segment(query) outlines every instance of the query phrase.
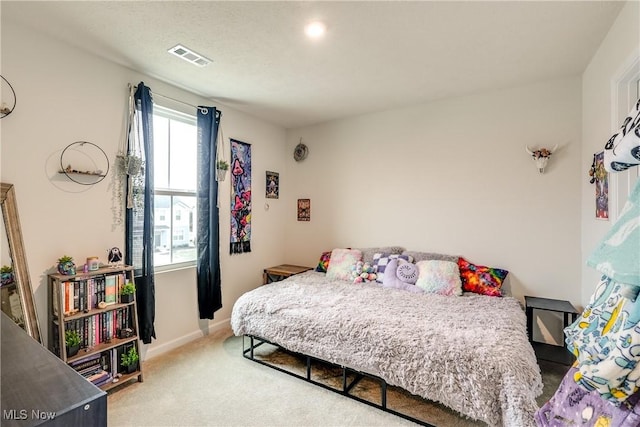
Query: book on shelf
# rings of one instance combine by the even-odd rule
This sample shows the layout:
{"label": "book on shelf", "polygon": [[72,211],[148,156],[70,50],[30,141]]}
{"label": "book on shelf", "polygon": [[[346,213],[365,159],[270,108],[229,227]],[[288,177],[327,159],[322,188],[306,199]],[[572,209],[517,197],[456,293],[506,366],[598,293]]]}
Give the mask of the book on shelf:
{"label": "book on shelf", "polygon": [[76,281],[71,283],[73,283],[73,294],[72,309],[72,313],[77,313],[80,309],[79,299],[80,289],[80,283]]}
{"label": "book on shelf", "polygon": [[90,354],[84,357],[69,362],[69,365],[75,369],[78,367],[82,366],[86,367],[93,363],[96,363],[96,360],[99,361],[100,357],[99,353],[95,354]]}
{"label": "book on shelf", "polygon": [[105,293],[104,300],[105,304],[110,305],[115,304],[117,301],[117,299],[118,275],[106,275],[105,278]]}
{"label": "book on shelf", "polygon": [[95,385],[98,387],[105,385],[109,383],[113,382],[113,377],[109,373],[103,380],[96,382],[94,382],[94,386]]}
{"label": "book on shelf", "polygon": [[68,315],[72,313],[73,295],[74,288],[73,287],[73,282],[64,282],[65,307],[64,312],[65,315]]}
{"label": "book on shelf", "polygon": [[94,372],[87,375],[83,375],[87,380],[97,385],[96,383],[100,383],[101,384],[111,379],[112,378],[110,373],[105,371],[101,369],[99,369]]}
{"label": "book on shelf", "polygon": [[97,359],[89,360],[84,362],[80,364],[70,365],[73,369],[81,373],[85,372],[89,370],[95,370],[95,369],[100,367],[100,360],[98,357]]}

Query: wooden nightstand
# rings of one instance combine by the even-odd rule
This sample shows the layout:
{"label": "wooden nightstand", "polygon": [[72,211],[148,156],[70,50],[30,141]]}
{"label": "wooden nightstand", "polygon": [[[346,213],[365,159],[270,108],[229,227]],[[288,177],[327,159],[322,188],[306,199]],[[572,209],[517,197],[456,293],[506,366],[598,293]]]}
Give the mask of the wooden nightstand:
{"label": "wooden nightstand", "polygon": [[313,269],[312,267],[300,266],[294,265],[285,264],[281,265],[275,266],[264,269],[263,276],[263,284],[266,284],[282,280],[286,278],[303,272],[308,271]]}
{"label": "wooden nightstand", "polygon": [[558,312],[563,314],[563,330],[577,319],[579,313],[569,301],[535,297],[529,296],[525,296],[525,308],[526,312],[528,337],[531,344],[535,351],[536,355],[539,359],[548,360],[567,365],[571,365],[575,359],[572,353],[566,348],[566,343],[562,346],[555,345],[533,341],[533,331],[534,309]]}

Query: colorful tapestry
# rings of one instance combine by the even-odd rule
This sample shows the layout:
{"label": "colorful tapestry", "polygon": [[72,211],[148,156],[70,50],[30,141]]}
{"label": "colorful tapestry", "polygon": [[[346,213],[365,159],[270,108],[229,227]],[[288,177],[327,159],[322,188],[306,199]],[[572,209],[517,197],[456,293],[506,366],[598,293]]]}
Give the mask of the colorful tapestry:
{"label": "colorful tapestry", "polygon": [[230,254],[236,254],[243,253],[251,251],[250,243],[251,231],[251,145],[246,143],[231,139],[231,177],[232,181],[231,186],[231,216]]}

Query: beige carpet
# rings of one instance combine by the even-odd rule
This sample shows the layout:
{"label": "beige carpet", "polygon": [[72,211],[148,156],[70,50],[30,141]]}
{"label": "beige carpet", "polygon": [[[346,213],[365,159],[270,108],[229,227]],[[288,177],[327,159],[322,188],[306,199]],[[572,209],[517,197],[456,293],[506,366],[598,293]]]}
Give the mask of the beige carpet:
{"label": "beige carpet", "polygon": [[[108,425],[112,426],[415,426],[416,424],[362,403],[248,360],[242,357],[242,338],[236,337],[229,330],[199,339],[171,352],[164,354],[144,363],[144,383],[133,382],[110,391],[108,398]],[[388,391],[388,404],[390,408],[401,411],[410,411],[412,416],[441,427],[457,427],[485,425],[465,418],[446,408],[413,396],[401,390],[393,388]],[[552,395],[568,367],[551,363],[540,362],[545,386],[543,394],[538,400],[540,405]],[[295,372],[304,373],[303,360],[264,345],[257,354],[271,362]],[[313,378],[325,381],[329,386],[342,387],[341,371],[314,364]],[[364,380],[354,388],[356,394],[364,399],[380,401],[380,386],[371,380]]]}

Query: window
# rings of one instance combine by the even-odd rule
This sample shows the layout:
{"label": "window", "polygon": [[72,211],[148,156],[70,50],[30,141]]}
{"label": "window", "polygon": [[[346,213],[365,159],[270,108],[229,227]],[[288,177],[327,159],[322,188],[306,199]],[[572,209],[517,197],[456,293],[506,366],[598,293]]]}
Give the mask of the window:
{"label": "window", "polygon": [[154,237],[154,267],[162,269],[168,267],[194,265],[196,260],[196,233],[192,224],[197,220],[196,201],[197,173],[197,134],[196,117],[155,105],[153,120],[154,144]]}

